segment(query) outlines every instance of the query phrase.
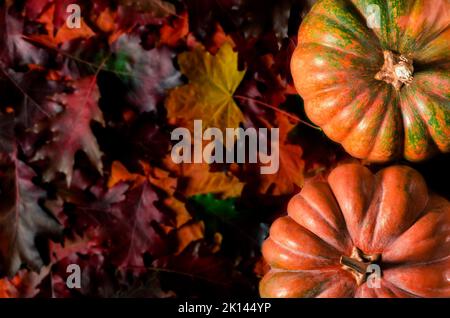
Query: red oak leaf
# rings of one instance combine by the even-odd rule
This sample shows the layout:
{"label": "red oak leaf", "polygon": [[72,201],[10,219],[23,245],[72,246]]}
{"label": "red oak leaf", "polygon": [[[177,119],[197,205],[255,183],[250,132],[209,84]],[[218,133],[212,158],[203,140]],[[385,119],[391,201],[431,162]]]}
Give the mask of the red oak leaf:
{"label": "red oak leaf", "polygon": [[158,231],[158,223],[163,223],[167,221],[167,216],[162,213],[155,205],[158,197],[147,180],[141,185],[128,191],[125,200],[117,204],[112,210],[113,216],[117,219],[115,226],[111,228],[111,236],[114,262],[120,267],[125,268],[144,268],[143,254],[147,252],[153,255],[160,254],[164,249],[165,243],[161,235]]}
{"label": "red oak leaf", "polygon": [[25,264],[32,269],[38,271],[43,265],[43,261],[39,252],[35,244],[35,238],[43,236],[55,237],[61,233],[61,227],[53,217],[43,210],[38,201],[46,196],[45,191],[36,186],[31,180],[35,175],[34,171],[24,163],[16,158],[15,154],[6,154],[2,153],[0,157],[0,256],[2,270],[8,274],[13,275],[18,271],[22,264]]}
{"label": "red oak leaf", "polygon": [[[49,127],[54,137],[40,149],[39,149],[32,160],[49,159],[49,166],[43,176],[45,181],[49,181],[54,178],[55,174],[58,172],[65,172],[67,184],[70,185],[72,177],[74,160],[75,153],[79,150],[84,151],[92,163],[101,174],[103,165],[101,159],[102,153],[99,148],[97,141],[90,127],[91,121],[96,121],[104,125],[103,115],[97,104],[99,97],[99,93],[95,77],[87,77],[73,83],[73,92],[70,94],[56,94],[51,97],[47,103],[46,107],[54,114],[49,123]],[[43,127],[36,127],[39,132]]]}
{"label": "red oak leaf", "polygon": [[29,64],[42,64],[45,57],[45,52],[28,42],[23,37],[24,22],[21,20],[9,14],[4,7],[0,7],[0,43],[2,44],[0,48],[0,66],[7,67],[16,64],[22,65]]}
{"label": "red oak leaf", "polygon": [[144,261],[144,254],[148,253],[152,256],[159,256],[167,249],[161,225],[169,223],[168,215],[159,210],[156,203],[159,199],[151,184],[147,180],[133,187],[122,182],[107,190],[98,184],[89,190],[97,198],[93,202],[88,199],[82,199],[75,203],[75,209],[74,213],[75,223],[72,228],[84,233],[93,230],[98,231],[98,238],[106,248],[108,261],[123,270],[130,270],[141,271],[145,270]]}

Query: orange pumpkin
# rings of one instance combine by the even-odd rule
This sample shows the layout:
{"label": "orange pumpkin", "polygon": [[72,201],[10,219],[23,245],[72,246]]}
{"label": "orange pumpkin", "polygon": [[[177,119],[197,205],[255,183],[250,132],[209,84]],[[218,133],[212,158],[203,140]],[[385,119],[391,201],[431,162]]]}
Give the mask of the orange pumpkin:
{"label": "orange pumpkin", "polygon": [[319,0],[302,23],[298,36],[298,44],[291,61],[291,70],[297,90],[304,100],[306,113],[313,122],[321,127],[329,138],[341,144],[351,156],[374,162],[384,162],[403,157],[411,161],[425,160],[438,152],[450,152],[450,0],[398,0],[394,1],[378,0]]}
{"label": "orange pumpkin", "polygon": [[441,197],[428,193],[426,184],[420,174],[408,166],[392,166],[373,174],[365,167],[358,164],[344,164],[331,171],[327,181],[315,181],[307,183],[299,194],[292,198],[288,206],[288,215],[275,221],[271,227],[269,237],[263,244],[262,252],[271,269],[260,282],[260,294],[264,297],[450,297],[450,203]]}

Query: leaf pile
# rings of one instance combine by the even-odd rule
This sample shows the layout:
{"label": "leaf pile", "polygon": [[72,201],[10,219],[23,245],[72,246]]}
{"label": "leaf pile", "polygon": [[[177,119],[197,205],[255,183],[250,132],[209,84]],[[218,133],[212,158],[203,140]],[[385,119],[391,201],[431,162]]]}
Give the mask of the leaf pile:
{"label": "leaf pile", "polygon": [[[300,189],[306,177],[316,177],[333,165],[342,154],[341,149],[325,139],[322,132],[307,122],[300,97],[295,94],[289,72],[289,60],[295,46],[298,26],[313,1],[290,0],[272,1],[266,6],[257,1],[190,0],[180,1],[108,1],[7,0],[0,11],[0,297],[173,297],[257,295],[257,282],[264,269],[259,250],[270,222],[285,211],[287,200]],[[203,128],[280,128],[280,170],[274,175],[260,175],[260,164],[175,164],[171,159],[171,131],[180,126],[191,129],[194,119],[203,120]],[[66,24],[68,2],[79,4],[82,13],[81,28],[70,29]],[[65,283],[69,264],[77,264],[81,267],[82,287],[69,290]]]}

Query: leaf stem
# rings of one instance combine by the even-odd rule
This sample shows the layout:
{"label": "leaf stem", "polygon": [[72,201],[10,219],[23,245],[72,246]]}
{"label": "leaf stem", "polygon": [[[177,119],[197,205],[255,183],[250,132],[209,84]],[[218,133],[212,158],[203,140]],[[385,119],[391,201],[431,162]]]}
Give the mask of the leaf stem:
{"label": "leaf stem", "polygon": [[267,103],[263,102],[253,98],[251,98],[244,96],[238,95],[234,95],[234,97],[241,100],[250,101],[275,111],[284,115],[299,123],[301,123],[309,127],[317,130],[322,131],[320,127],[313,125],[303,120],[292,114]]}

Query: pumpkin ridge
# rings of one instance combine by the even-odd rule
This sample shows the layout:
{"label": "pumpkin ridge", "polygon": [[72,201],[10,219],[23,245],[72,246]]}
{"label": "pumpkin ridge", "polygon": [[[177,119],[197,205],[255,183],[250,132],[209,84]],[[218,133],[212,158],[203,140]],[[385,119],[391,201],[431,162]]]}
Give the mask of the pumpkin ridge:
{"label": "pumpkin ridge", "polygon": [[[386,168],[375,174],[377,185],[376,190],[378,187],[382,191],[378,197],[380,200],[376,205],[375,223],[373,227],[370,244],[372,250],[374,247],[374,243],[379,242],[380,238],[375,237],[380,231],[380,222],[381,220],[380,213],[382,213],[382,207],[386,202],[386,197],[389,198],[388,194],[384,195],[383,193],[392,192],[393,188],[386,188],[386,184],[390,184],[392,178],[397,179],[400,177],[394,174],[397,170],[402,169],[402,174],[403,178],[402,183],[396,184],[403,187],[403,192],[407,194],[407,198],[411,199],[409,186],[417,182],[425,186],[425,191],[427,190],[425,182],[420,174],[408,166],[400,165]],[[419,213],[415,212],[415,218],[408,220],[406,214],[403,215],[403,223],[410,221],[399,231],[391,233],[390,234],[395,236],[390,237],[388,241],[383,242],[383,246],[379,253],[381,253],[412,227],[426,212],[427,207],[430,200],[429,194],[427,192],[425,201],[423,202],[423,206],[418,210],[416,206],[414,206],[414,210],[410,212],[419,211]],[[408,204],[405,208],[412,208]],[[418,186],[416,183],[415,185],[416,189]],[[382,237],[387,235],[385,233]]]}
{"label": "pumpkin ridge", "polygon": [[[425,48],[427,45],[435,40],[450,29],[450,23],[449,25],[441,30],[435,34],[430,35],[429,38],[422,39],[422,47],[417,47],[416,50],[419,51]],[[427,34],[429,32],[424,32],[424,34]]]}
{"label": "pumpkin ridge", "polygon": [[430,265],[442,262],[444,262],[450,259],[450,255],[448,255],[442,257],[438,259],[426,261],[415,262],[411,262],[393,263],[394,262],[387,263],[383,263],[385,270],[388,270],[394,268],[399,269],[403,268],[407,268],[419,266]]}
{"label": "pumpkin ridge", "polygon": [[[384,201],[386,190],[384,186],[385,181],[384,177],[380,172],[375,175],[376,180],[376,184],[374,194],[372,200],[377,199],[375,206],[374,212],[375,214],[372,220],[366,219],[369,216],[367,212],[364,222],[367,227],[367,223],[372,223],[372,232],[370,236],[370,242],[367,242],[367,246],[369,246],[373,249],[376,232],[377,234],[381,225],[379,224],[380,216],[382,212],[382,205]],[[396,238],[400,236],[404,231],[400,232],[395,238],[391,238],[390,242],[384,242],[382,250],[378,251],[382,255],[382,251],[393,242]],[[376,220],[374,224],[370,221]],[[380,193],[377,193],[377,189],[379,189]],[[407,180],[410,181],[410,179]],[[370,211],[370,206],[369,209]]]}
{"label": "pumpkin ridge", "polygon": [[339,272],[346,272],[344,271],[343,271],[341,266],[337,264],[338,265],[333,265],[331,266],[318,269],[295,270],[281,268],[277,268],[275,267],[270,269],[270,272],[281,273],[285,273],[283,272],[290,273],[304,273],[306,274],[311,273],[315,274],[317,273],[321,273],[326,272],[324,273]]}
{"label": "pumpkin ridge", "polygon": [[[333,265],[337,265],[340,252],[316,235],[293,220],[288,216],[276,220],[270,230],[268,239],[263,244],[262,250],[263,254],[271,265],[276,267],[302,269],[329,267]],[[290,233],[290,236],[283,235],[287,232]],[[287,255],[281,256],[284,252]],[[304,240],[299,242],[299,238]]]}
{"label": "pumpkin ridge", "polygon": [[[434,91],[431,91],[427,92],[422,88],[417,85],[410,87],[417,89],[422,95],[426,96],[430,96],[434,98],[439,105],[446,102],[448,99],[447,97],[442,94],[439,94]],[[420,75],[419,73],[418,75]]]}
{"label": "pumpkin ridge", "polygon": [[[338,236],[339,238],[339,230],[334,227],[329,221],[329,220],[324,217],[304,196],[300,195],[299,194],[299,198],[303,200],[315,213],[315,214],[319,216],[320,219],[324,220],[327,225],[333,230],[334,237],[337,241]],[[334,245],[335,243],[328,242],[325,238],[299,224],[301,226],[312,233],[319,238],[328,245],[332,247],[338,252],[340,253],[344,252],[339,247]],[[344,228],[340,230],[341,231],[345,231],[345,238],[349,238],[350,237],[348,233],[346,225],[344,223]]]}
{"label": "pumpkin ridge", "polygon": [[334,189],[332,185],[332,180],[335,174],[342,173],[342,171],[350,170],[354,168],[363,168],[358,171],[353,172],[355,176],[360,177],[364,173],[370,173],[370,177],[375,177],[374,176],[367,167],[358,164],[352,163],[347,163],[339,166],[332,171],[329,175],[327,179],[328,184],[329,184],[340,211],[343,216],[350,238],[354,246],[358,246],[356,240],[359,240],[359,231],[366,215],[367,210],[371,204],[373,196],[376,190],[375,183],[375,179],[373,182],[372,190],[369,195],[369,193],[367,193],[369,199],[365,203],[361,210],[365,212],[363,217],[359,219],[356,225],[357,229],[357,233],[351,233],[349,228],[350,222],[346,217],[346,213],[343,212],[347,210],[347,207],[344,207],[340,204],[348,202],[340,202],[337,197]]}
{"label": "pumpkin ridge", "polygon": [[[367,153],[367,158],[372,158],[372,154],[377,143],[383,130],[382,129],[382,128],[385,123],[387,119],[389,103],[392,103],[392,88],[388,86],[388,89],[386,93],[386,97],[383,104],[385,109],[384,115],[382,120],[380,120],[376,134],[373,139],[373,141],[371,144],[370,148]],[[392,107],[396,107],[393,104]]]}
{"label": "pumpkin ridge", "polygon": [[367,58],[363,56],[349,50],[346,50],[342,48],[335,46],[330,45],[329,43],[309,42],[304,42],[303,44],[302,42],[302,47],[306,47],[314,45],[319,46],[323,48],[328,49],[331,51],[337,51],[344,54],[351,55],[361,60],[361,63],[366,61],[368,59]]}
{"label": "pumpkin ridge", "polygon": [[365,16],[355,4],[353,1],[354,0],[345,0],[352,8],[354,13],[356,13],[356,15],[360,20],[361,24],[365,27],[366,31],[370,33],[370,35],[377,39],[376,43],[381,47],[381,40],[380,38],[373,29],[368,27],[367,24],[367,19]]}
{"label": "pumpkin ridge", "polygon": [[302,195],[300,193],[299,198],[304,202],[311,208],[320,219],[324,220],[326,224],[330,226],[333,230],[337,232],[338,230],[325,216],[321,214],[313,204],[311,204],[311,202]]}
{"label": "pumpkin ridge", "polygon": [[[406,290],[398,286],[384,278],[382,278],[381,281],[381,288],[379,289],[374,290],[374,292],[380,290],[384,291],[388,291],[390,293],[389,297],[398,297],[407,295],[408,297],[413,298],[423,298],[423,297],[412,292]],[[385,295],[383,296],[375,292],[375,296],[378,298],[383,298],[387,297]],[[356,297],[358,298],[362,298],[358,296],[358,291],[364,286],[360,286],[356,291]],[[366,296],[361,297],[365,299]],[[401,294],[403,293],[404,295]]]}
{"label": "pumpkin ridge", "polygon": [[[450,139],[447,137],[447,147],[440,147],[440,142],[436,141],[437,135],[441,135],[444,141],[447,136],[444,132],[433,132],[433,129],[439,129],[441,125],[434,126],[430,121],[437,120],[436,118],[428,119],[425,118],[426,114],[422,111],[421,112],[421,107],[417,107],[417,103],[422,101],[416,100],[420,97],[422,97],[421,99],[429,103],[424,103],[425,107],[429,112],[429,113],[433,113],[432,116],[436,117],[436,112],[440,112],[444,113],[444,117],[447,114],[445,108],[445,102],[443,98],[433,92],[428,93],[419,87],[415,87],[417,94],[414,94],[414,100],[413,104],[415,105],[419,115],[425,125],[427,129],[430,140],[440,151],[450,151]],[[447,125],[450,125],[448,121],[450,118],[450,112],[448,112]],[[413,94],[407,94],[410,96]],[[440,106],[444,104],[444,107]],[[420,96],[417,95],[420,94]]]}
{"label": "pumpkin ridge", "polygon": [[[399,154],[403,154],[404,150],[404,133],[405,129],[403,120],[403,114],[400,105],[398,94],[394,94],[394,89],[391,87],[389,87],[389,100],[385,101],[391,104],[388,106],[386,111],[391,117],[387,116],[380,129],[378,133],[382,136],[375,142],[382,143],[379,147],[384,146],[384,147],[389,146],[394,143],[398,143],[395,148],[390,150],[389,156],[385,154],[385,157],[391,160],[394,158],[398,158]],[[389,126],[385,127],[384,125],[393,125],[399,129],[389,129],[388,130]],[[377,159],[373,159],[374,162],[383,162],[386,160],[380,160],[379,157]],[[372,160],[372,157],[367,159]],[[393,134],[392,137],[389,133]],[[374,148],[379,145],[375,145]],[[391,138],[389,141],[389,136]]]}
{"label": "pumpkin ridge", "polygon": [[[342,252],[327,242],[320,236],[313,232],[307,228],[296,222],[293,218],[288,215],[289,216],[285,216],[288,218],[304,231],[313,236],[326,246],[326,247],[330,249],[330,251],[335,253],[338,255]],[[270,237],[274,242],[273,238],[273,235],[270,235]],[[279,243],[281,247],[285,246],[283,244]]]}
{"label": "pumpkin ridge", "polygon": [[[381,180],[375,176],[375,184],[371,199],[368,207],[367,207],[365,215],[360,224],[360,230],[358,236],[359,242],[355,245],[362,251],[367,254],[374,254],[373,247],[373,240],[377,225],[377,221],[380,211],[380,206],[382,202],[384,189],[380,186]],[[363,234],[362,229],[366,229],[366,228],[371,230],[371,231],[364,241]],[[361,244],[363,240],[365,245],[363,247]],[[377,251],[377,253],[381,253],[383,251]],[[373,219],[375,219],[375,224],[373,223]]]}
{"label": "pumpkin ridge", "polygon": [[[268,238],[277,246],[282,248],[295,255],[308,258],[313,259],[321,260],[329,262],[330,261],[334,261],[334,259],[321,255],[315,255],[309,254],[300,250],[293,249],[283,244],[272,237]],[[298,270],[290,270],[294,272],[300,271]],[[280,268],[278,269],[284,269],[282,270],[289,271],[286,269]],[[338,251],[335,252],[338,254]],[[303,270],[306,271],[310,271],[308,270]]]}
{"label": "pumpkin ridge", "polygon": [[[327,21],[332,23],[337,28],[344,31],[346,34],[352,38],[352,40],[357,41],[365,48],[370,52],[373,49],[381,50],[381,46],[379,45],[378,41],[372,41],[370,37],[365,38],[360,36],[362,35],[356,32],[345,26],[338,20],[324,14],[320,13],[315,15],[316,17],[321,18]],[[319,42],[304,42],[302,38],[299,35],[299,45],[303,45],[309,43],[321,43]],[[367,28],[364,22],[360,24],[365,27],[366,31],[371,29]],[[338,47],[331,47],[334,49],[338,49]]]}
{"label": "pumpkin ridge", "polygon": [[[359,9],[352,1],[353,0],[337,0],[342,2],[339,3],[344,5],[344,6],[337,8],[341,10],[346,10],[349,14],[354,16],[356,21],[358,22],[364,31],[372,33],[371,35],[376,38],[378,39],[378,37],[376,33],[371,29],[367,27],[366,17],[364,15]],[[326,15],[322,13],[323,14],[316,14],[316,15],[325,17],[330,19],[338,24],[338,26],[343,26],[343,24],[338,22],[340,22],[339,16],[335,16],[331,17]],[[379,45],[379,41],[370,41],[371,37],[367,36],[368,40],[374,44]],[[322,1],[318,1],[316,4],[320,3]],[[337,19],[333,19],[333,18],[333,17]]]}
{"label": "pumpkin ridge", "polygon": [[398,290],[415,298],[423,298],[423,297],[419,295],[414,293],[414,292],[406,290],[392,282],[386,279],[383,279],[383,281],[386,285],[386,283],[392,287],[393,287]]}
{"label": "pumpkin ridge", "polygon": [[[446,298],[450,297],[450,287],[448,281],[445,276],[445,274],[448,270],[450,263],[447,261],[437,263],[433,263],[427,266],[417,266],[413,265],[408,267],[404,265],[404,268],[391,268],[385,271],[384,280],[402,290],[414,294],[422,298]],[[413,273],[411,275],[416,277],[419,281],[414,280],[409,277],[405,276],[408,271]],[[432,267],[430,266],[441,265],[446,268],[437,269]],[[440,282],[436,286],[436,280]],[[438,277],[433,277],[436,273]],[[405,285],[402,287],[398,286],[400,285]],[[432,285],[429,284],[431,280]],[[431,274],[431,277],[427,276]]]}
{"label": "pumpkin ridge", "polygon": [[349,240],[352,247],[356,246],[349,229],[348,226],[345,216],[334,192],[329,183],[330,182],[326,182],[328,185],[330,189],[330,192],[332,196],[334,201],[335,201],[338,208],[339,214],[340,212],[340,217],[342,217],[344,227],[343,230],[345,230],[346,234],[346,236]]}
{"label": "pumpkin ridge", "polygon": [[[404,135],[404,149],[403,149],[405,158],[411,161],[423,160],[428,158],[438,150],[431,137],[426,123],[415,107],[413,108],[409,99],[411,97],[402,91],[399,101],[403,119]],[[413,121],[408,125],[407,121]],[[421,135],[420,139],[417,135]]]}
{"label": "pumpkin ridge", "polygon": [[[368,109],[367,105],[372,104],[376,98],[368,88],[364,88],[363,92],[359,94],[348,104],[340,109],[333,117],[329,122],[323,125],[323,131],[326,132],[330,139],[331,139],[342,144],[345,139],[350,135],[355,126],[364,116]],[[332,121],[338,120],[340,123],[343,119],[337,118],[344,110],[348,110],[348,107],[356,107],[357,103],[361,103],[361,106],[357,107],[361,110],[360,111],[356,118],[352,116],[352,127],[348,130],[347,130],[343,136],[339,136],[339,138],[331,138],[329,130],[331,124],[337,124]],[[366,102],[360,97],[365,94],[370,95],[370,100]],[[349,149],[346,149],[351,155],[353,151],[349,151]],[[338,125],[341,126],[343,125]]]}
{"label": "pumpkin ridge", "polygon": [[[308,117],[318,125],[322,127],[323,131],[323,126],[334,118],[341,110],[345,108],[347,104],[342,103],[336,105],[334,104],[330,106],[320,106],[321,105],[326,104],[329,99],[339,100],[346,99],[347,93],[341,89],[338,89],[342,86],[334,87],[332,88],[334,89],[326,88],[317,91],[318,93],[310,96],[315,96],[304,102],[305,111]],[[319,107],[326,107],[327,117],[318,117],[324,115],[325,111],[321,111],[315,112]],[[315,105],[320,104],[318,108],[313,106]]]}
{"label": "pumpkin ridge", "polygon": [[[347,134],[341,142],[344,146],[346,142],[352,135],[359,126],[364,119],[366,119],[366,115],[374,108],[379,107],[378,97],[384,94],[385,92],[383,87],[377,88],[378,94],[374,97],[372,101],[368,101],[367,106],[364,110],[362,116],[354,124],[348,134]],[[387,107],[385,102],[389,99],[386,97],[382,107],[384,110],[384,116],[382,120],[377,120],[375,125],[377,133],[370,141],[368,146],[366,147],[366,151],[365,155],[359,156],[357,157],[368,157],[368,155],[373,148],[382,123],[385,117]],[[343,147],[348,148],[347,145]]]}

